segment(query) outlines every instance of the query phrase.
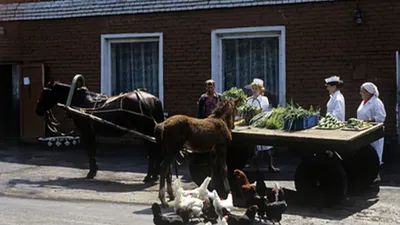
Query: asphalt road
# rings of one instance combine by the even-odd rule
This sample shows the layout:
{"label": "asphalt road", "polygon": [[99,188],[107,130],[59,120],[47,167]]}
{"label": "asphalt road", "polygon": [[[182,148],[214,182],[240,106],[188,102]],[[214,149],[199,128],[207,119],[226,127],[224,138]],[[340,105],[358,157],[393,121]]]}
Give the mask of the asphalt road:
{"label": "asphalt road", "polygon": [[108,224],[117,225],[132,225],[136,224],[147,225],[153,224],[152,220],[153,216],[149,206],[129,204],[121,204],[97,202],[82,202],[60,201],[55,201],[32,199],[27,199],[7,197],[0,197],[0,225],[7,225],[74,225],[104,225]]}

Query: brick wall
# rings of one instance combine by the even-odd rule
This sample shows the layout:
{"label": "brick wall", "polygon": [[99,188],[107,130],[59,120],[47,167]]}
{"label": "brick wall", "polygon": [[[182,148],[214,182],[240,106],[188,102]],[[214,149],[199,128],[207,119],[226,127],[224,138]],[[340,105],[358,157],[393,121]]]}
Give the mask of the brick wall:
{"label": "brick wall", "polygon": [[359,88],[364,81],[369,80],[377,84],[387,111],[387,125],[389,132],[393,133],[395,126],[395,51],[400,49],[400,18],[395,15],[400,11],[400,2],[383,0],[379,4],[372,0],[367,0],[360,3],[364,24],[355,26],[354,17],[355,1],[342,1],[323,3],[313,3],[225,9],[132,15],[15,22],[1,22],[0,26],[5,27],[6,36],[0,36],[0,61],[45,62],[48,76],[70,82],[74,74],[81,73],[85,76],[89,88],[95,91],[100,91],[100,35],[110,33],[164,32],[164,82],[165,110],[173,114],[180,113],[195,115],[196,100],[203,91],[203,81],[211,77],[211,44],[210,33],[212,29],[255,26],[280,25],[286,26],[286,52],[287,96],[302,105],[318,105],[324,109],[329,98],[322,79],[335,74],[341,75],[345,83],[342,91],[346,99],[346,107],[347,117],[354,117],[360,101]]}

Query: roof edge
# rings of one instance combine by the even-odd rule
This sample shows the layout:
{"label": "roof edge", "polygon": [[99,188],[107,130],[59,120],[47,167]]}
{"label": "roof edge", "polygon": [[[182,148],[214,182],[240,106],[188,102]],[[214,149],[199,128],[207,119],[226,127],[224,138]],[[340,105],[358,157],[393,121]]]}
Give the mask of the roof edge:
{"label": "roof edge", "polygon": [[59,0],[57,1],[51,1],[22,3],[0,4],[0,21],[43,20],[71,18],[101,16],[153,13],[166,12],[187,11],[226,8],[233,8],[257,6],[277,5],[307,3],[331,2],[337,0],[246,0],[211,0],[207,1],[189,0],[127,0],[123,1],[117,0],[95,0],[87,1],[65,0]]}

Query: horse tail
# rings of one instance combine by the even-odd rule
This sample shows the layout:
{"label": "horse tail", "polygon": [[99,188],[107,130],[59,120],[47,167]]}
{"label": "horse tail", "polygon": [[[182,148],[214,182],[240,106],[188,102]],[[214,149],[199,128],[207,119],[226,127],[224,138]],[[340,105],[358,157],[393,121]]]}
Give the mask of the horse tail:
{"label": "horse tail", "polygon": [[158,98],[155,104],[155,119],[157,123],[161,123],[165,120],[164,117],[164,111],[162,103]]}
{"label": "horse tail", "polygon": [[163,123],[159,123],[155,125],[154,130],[154,136],[155,138],[157,143],[161,145],[164,143],[162,143],[163,141],[164,125]]}

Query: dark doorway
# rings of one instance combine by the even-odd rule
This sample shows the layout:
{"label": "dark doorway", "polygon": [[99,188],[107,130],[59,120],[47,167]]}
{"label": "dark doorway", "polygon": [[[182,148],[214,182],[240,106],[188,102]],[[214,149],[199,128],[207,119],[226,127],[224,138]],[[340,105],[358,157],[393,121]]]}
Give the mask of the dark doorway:
{"label": "dark doorway", "polygon": [[13,74],[15,66],[11,65],[0,65],[0,141],[3,142],[9,140],[15,140],[19,135],[19,113],[15,106],[14,91],[15,93],[13,82]]}

